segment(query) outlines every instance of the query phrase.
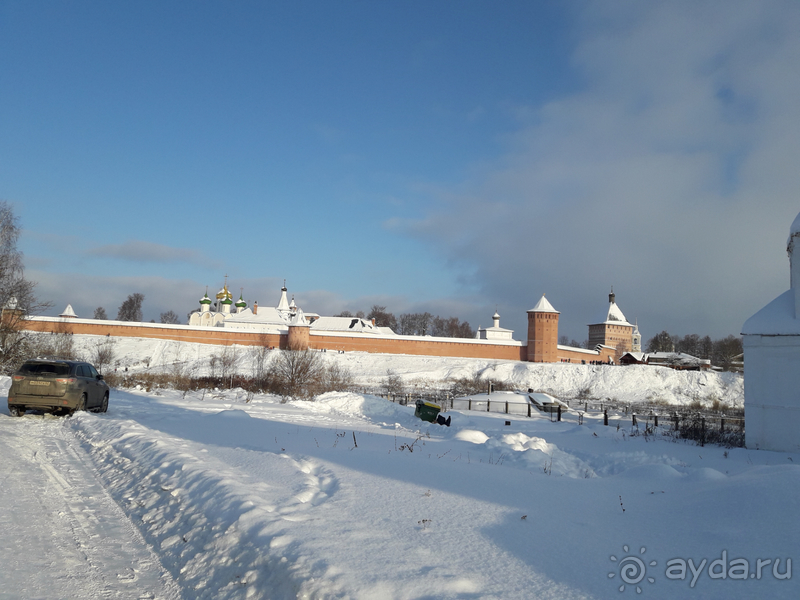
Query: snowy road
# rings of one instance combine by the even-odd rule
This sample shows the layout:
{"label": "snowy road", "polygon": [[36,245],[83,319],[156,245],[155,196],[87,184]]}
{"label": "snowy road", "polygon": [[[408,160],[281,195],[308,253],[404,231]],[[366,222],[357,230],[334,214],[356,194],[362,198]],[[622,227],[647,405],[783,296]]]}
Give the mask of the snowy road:
{"label": "snowy road", "polygon": [[[800,486],[800,455],[695,444],[649,434],[618,418],[608,427],[589,417],[580,425],[572,412],[560,424],[536,413],[532,418],[474,411],[451,411],[451,428],[421,422],[410,408],[356,393],[329,393],[312,402],[289,401],[266,395],[249,396],[242,390],[179,392],[174,390],[114,389],[108,414],[79,413],[69,418],[0,416],[0,598],[163,598],[169,600],[329,599],[366,600],[525,600],[532,598],[567,600],[635,597],[640,587],[647,598],[797,599],[800,580],[790,569],[800,556],[796,515]],[[667,560],[693,560],[700,570],[683,579],[666,570]],[[642,554],[648,558],[636,582],[623,567]],[[718,563],[731,566],[720,579]]]}
{"label": "snowy road", "polygon": [[51,417],[31,416],[15,419],[0,413],[0,529],[3,533],[0,545],[0,598],[161,598],[168,599],[180,597],[176,586],[127,518],[98,482],[86,455],[63,420]]}

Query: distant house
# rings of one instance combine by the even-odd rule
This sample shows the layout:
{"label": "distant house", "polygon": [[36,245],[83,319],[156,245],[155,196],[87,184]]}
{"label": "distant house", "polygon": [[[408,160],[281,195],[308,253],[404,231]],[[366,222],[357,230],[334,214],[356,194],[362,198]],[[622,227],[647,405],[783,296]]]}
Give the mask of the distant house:
{"label": "distant house", "polygon": [[648,364],[649,354],[641,352],[626,352],[620,357],[619,361],[621,365]]}
{"label": "distant house", "polygon": [[701,359],[685,353],[675,352],[654,352],[648,354],[648,359],[647,364],[654,366],[663,366],[679,370],[706,370],[711,368],[711,361],[707,359]]}

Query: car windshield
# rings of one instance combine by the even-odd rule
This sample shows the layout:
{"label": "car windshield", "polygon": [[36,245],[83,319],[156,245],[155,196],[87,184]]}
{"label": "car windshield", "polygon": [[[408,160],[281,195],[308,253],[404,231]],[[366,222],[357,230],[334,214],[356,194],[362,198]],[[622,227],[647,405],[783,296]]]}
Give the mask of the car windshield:
{"label": "car windshield", "polygon": [[22,373],[33,374],[41,374],[68,375],[70,370],[70,365],[63,363],[24,363],[20,370]]}

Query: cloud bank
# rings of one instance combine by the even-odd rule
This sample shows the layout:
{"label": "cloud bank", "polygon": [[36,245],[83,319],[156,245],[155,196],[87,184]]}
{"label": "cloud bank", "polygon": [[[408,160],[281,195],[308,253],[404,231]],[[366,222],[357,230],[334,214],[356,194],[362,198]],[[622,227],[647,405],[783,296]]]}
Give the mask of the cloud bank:
{"label": "cloud bank", "polygon": [[[520,129],[505,140],[509,152],[499,160],[476,167],[472,178],[453,189],[439,190],[429,213],[418,220],[393,220],[389,225],[436,247],[455,264],[463,265],[470,284],[490,302],[530,309],[544,292],[561,313],[562,332],[584,340],[587,325],[603,312],[611,285],[628,319],[638,318],[645,339],[663,329],[680,334],[694,332],[716,336],[738,333],[743,320],[788,286],[788,267],[783,246],[789,226],[799,210],[800,172],[796,164],[800,151],[800,35],[800,5],[793,2],[674,2],[666,3],[588,3],[579,17],[573,65],[582,83],[577,92],[539,107],[519,107]],[[519,339],[524,326],[524,314],[510,316]]]}

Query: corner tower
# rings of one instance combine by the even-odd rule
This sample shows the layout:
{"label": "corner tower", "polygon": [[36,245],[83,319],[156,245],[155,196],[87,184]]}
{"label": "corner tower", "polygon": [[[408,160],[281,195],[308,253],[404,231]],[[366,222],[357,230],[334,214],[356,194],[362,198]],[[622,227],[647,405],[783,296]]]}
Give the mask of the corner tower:
{"label": "corner tower", "polygon": [[537,304],[527,312],[528,322],[527,362],[557,362],[558,323],[559,314],[543,295]]}

